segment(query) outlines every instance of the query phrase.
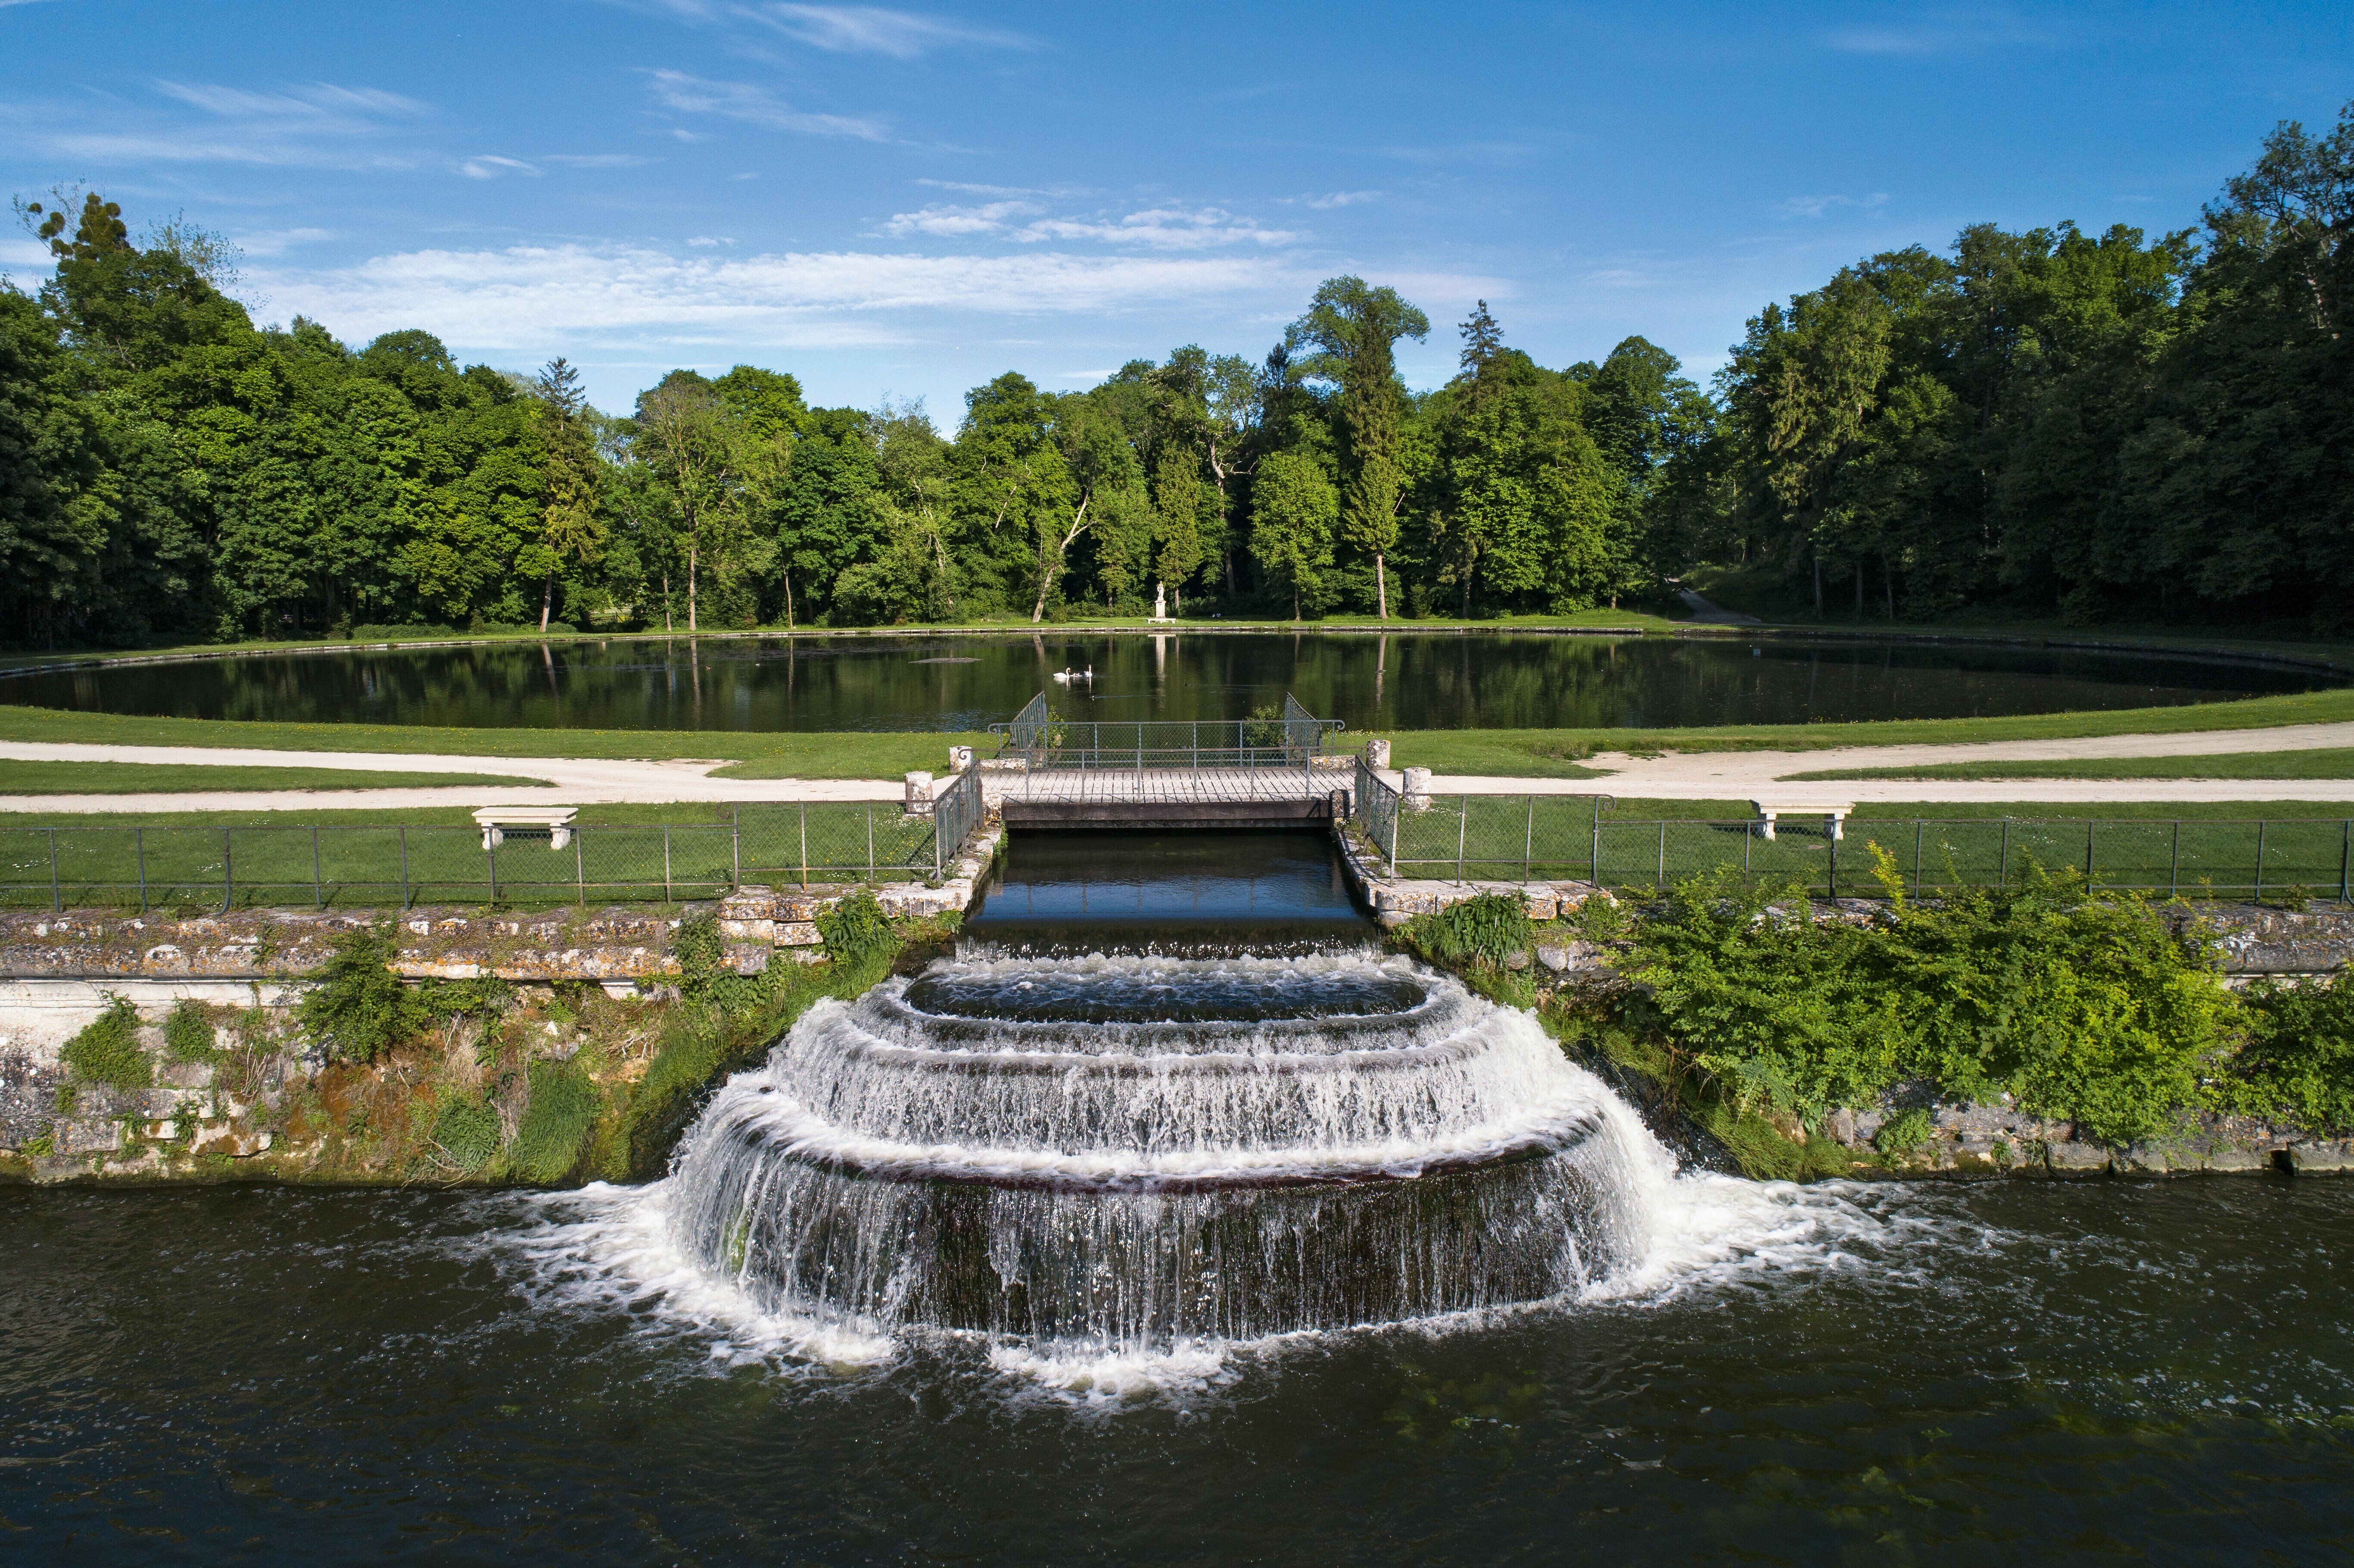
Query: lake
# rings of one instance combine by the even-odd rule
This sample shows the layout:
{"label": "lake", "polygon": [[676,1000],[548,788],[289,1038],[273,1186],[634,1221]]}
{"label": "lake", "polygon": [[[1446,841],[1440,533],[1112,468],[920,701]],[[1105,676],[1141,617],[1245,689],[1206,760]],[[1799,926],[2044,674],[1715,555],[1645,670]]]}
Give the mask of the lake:
{"label": "lake", "polygon": [[[2288,665],[2153,653],[1891,641],[1573,637],[1521,633],[1205,632],[1110,636],[1047,630],[1034,636],[605,640],[329,652],[16,672],[0,678],[0,702],[124,714],[282,722],[361,722],[456,726],[740,731],[970,731],[1009,717],[1041,689],[1070,717],[1231,721],[1293,693],[1313,712],[1361,729],[1587,727],[1617,728],[1953,717],[2181,705],[2318,689],[2341,683],[2325,673]],[[1093,669],[1093,680],[1057,685],[1053,672]]]}

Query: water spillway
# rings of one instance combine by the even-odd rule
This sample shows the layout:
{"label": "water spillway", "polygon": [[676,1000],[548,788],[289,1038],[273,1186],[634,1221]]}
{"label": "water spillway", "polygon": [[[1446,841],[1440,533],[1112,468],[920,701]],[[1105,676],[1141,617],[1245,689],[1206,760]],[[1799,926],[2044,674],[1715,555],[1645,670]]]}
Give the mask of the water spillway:
{"label": "water spillway", "polygon": [[[1476,998],[1455,979],[1377,949],[1363,928],[1263,953],[1189,929],[1177,951],[1089,951],[1057,908],[1050,943],[1034,928],[1013,943],[983,917],[961,952],[848,1002],[820,1002],[774,1047],[765,1064],[726,1085],[684,1144],[667,1204],[674,1240],[705,1269],[732,1280],[763,1307],[885,1334],[917,1328],[966,1330],[1121,1352],[1470,1312],[1560,1298],[1630,1266],[1645,1249],[1647,1205],[1671,1167],[1632,1115],[1524,1013]],[[1201,903],[1181,876],[1151,896]],[[1122,934],[1151,915],[1120,907]]]}

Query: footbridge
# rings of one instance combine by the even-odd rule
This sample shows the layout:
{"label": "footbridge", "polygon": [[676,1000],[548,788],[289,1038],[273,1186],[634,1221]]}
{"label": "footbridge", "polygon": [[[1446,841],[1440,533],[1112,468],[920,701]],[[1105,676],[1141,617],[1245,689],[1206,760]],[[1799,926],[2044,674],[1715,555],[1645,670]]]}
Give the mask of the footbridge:
{"label": "footbridge", "polygon": [[991,726],[999,754],[982,765],[989,793],[1009,825],[1119,828],[1292,826],[1347,818],[1354,758],[1328,750],[1330,736],[1345,727],[1341,721],[1316,717],[1288,693],[1280,715],[1230,721],[1105,721],[1073,719],[1054,712],[1043,692],[1009,722]]}

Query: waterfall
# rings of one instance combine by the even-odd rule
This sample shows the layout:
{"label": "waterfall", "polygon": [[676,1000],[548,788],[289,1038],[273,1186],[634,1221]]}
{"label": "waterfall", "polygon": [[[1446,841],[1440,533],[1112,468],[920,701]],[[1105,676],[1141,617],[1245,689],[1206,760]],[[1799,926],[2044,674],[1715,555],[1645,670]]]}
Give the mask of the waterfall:
{"label": "waterfall", "polygon": [[679,1250],[766,1308],[875,1334],[932,1326],[1125,1353],[1498,1308],[1577,1294],[1637,1263],[1672,1164],[1621,1101],[1566,1057],[1531,1015],[1475,998],[1453,977],[1367,950],[1287,956],[1006,956],[982,948],[881,985],[854,1003],[817,1003],[754,1069],[725,1085],[681,1147],[667,1204]]}

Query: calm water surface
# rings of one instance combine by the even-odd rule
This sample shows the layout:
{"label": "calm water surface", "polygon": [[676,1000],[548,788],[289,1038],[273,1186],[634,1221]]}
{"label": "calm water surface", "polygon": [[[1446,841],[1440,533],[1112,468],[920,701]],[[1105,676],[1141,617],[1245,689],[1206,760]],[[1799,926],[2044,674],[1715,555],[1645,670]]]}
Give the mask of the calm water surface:
{"label": "calm water surface", "polygon": [[2354,1279],[2354,1190],[2325,1181],[2232,1180],[1769,1191],[1743,1248],[1687,1259],[1625,1296],[1445,1330],[1347,1332],[1089,1380],[1021,1367],[968,1338],[913,1342],[877,1365],[829,1367],[672,1275],[639,1214],[661,1191],[539,1197],[246,1190],[0,1192],[0,1531],[16,1561],[254,1562],[302,1548],[326,1560],[904,1563],[1641,1562],[1704,1554],[1765,1562],[2342,1561],[2354,1541],[2354,1351],[2342,1306]]}
{"label": "calm water surface", "polygon": [[[1920,644],[1515,635],[1197,632],[1153,636],[585,641],[384,652],[323,652],[0,675],[0,702],[144,715],[275,721],[360,721],[444,726],[733,730],[971,730],[1008,717],[1042,688],[1072,717],[1233,720],[1292,691],[1314,712],[1362,728],[1622,727],[1942,717],[2177,705],[2314,689],[2338,683],[2308,670],[2150,654]],[[1093,667],[1094,682],[1054,687],[1051,672]]]}

